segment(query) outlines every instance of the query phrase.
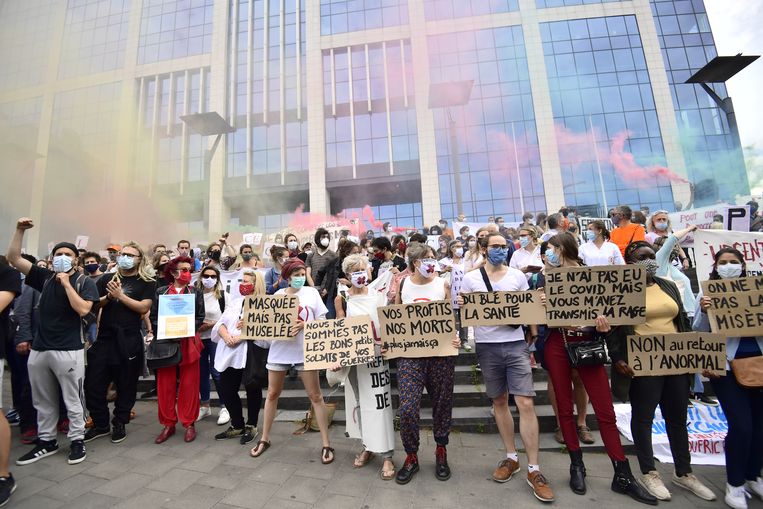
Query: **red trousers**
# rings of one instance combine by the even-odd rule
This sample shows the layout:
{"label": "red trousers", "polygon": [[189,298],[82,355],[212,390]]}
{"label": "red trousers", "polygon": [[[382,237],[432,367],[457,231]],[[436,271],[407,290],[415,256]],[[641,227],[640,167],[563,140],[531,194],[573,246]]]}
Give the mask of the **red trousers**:
{"label": "red trousers", "polygon": [[156,374],[158,405],[158,420],[164,426],[174,426],[179,419],[184,428],[194,424],[198,417],[200,402],[199,395],[200,377],[198,340],[193,338],[181,340],[182,360],[181,365],[157,369]]}
{"label": "red trousers", "polygon": [[[564,345],[562,336],[558,329],[553,329],[544,346],[544,357],[554,388],[557,404],[557,413],[563,437],[569,451],[581,450],[573,410],[573,395],[571,379],[571,372],[572,368]],[[600,431],[603,443],[610,458],[615,461],[622,461],[626,459],[620,440],[610,389],[609,382],[604,366],[589,366],[577,368],[579,374],[593,407]]]}

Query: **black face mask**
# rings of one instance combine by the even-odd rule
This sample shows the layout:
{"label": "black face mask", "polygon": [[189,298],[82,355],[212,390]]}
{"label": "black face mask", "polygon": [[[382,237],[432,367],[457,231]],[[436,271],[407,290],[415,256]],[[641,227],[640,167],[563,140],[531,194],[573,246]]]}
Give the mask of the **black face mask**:
{"label": "black face mask", "polygon": [[214,261],[219,261],[221,256],[221,251],[215,250],[208,252],[208,257]]}
{"label": "black face mask", "polygon": [[159,265],[158,266],[156,270],[157,270],[157,274],[161,277],[163,276],[167,263],[164,263]]}

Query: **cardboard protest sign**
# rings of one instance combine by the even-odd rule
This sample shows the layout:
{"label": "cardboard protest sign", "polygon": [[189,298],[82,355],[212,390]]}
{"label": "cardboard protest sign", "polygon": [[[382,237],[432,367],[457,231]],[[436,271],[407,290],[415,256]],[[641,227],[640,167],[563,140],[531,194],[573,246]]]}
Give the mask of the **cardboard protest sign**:
{"label": "cardboard protest sign", "polygon": [[705,281],[701,283],[704,296],[712,298],[712,305],[707,311],[712,332],[738,337],[763,335],[763,275],[751,277]]}
{"label": "cardboard protest sign", "polygon": [[695,251],[697,280],[702,281],[707,281],[712,270],[715,253],[723,247],[732,247],[740,251],[744,257],[747,275],[752,276],[763,275],[763,232],[737,232],[721,230],[700,230],[695,233]]}
{"label": "cardboard protest sign", "polygon": [[157,339],[166,339],[185,338],[195,335],[195,294],[167,294],[159,296],[157,328]]}
{"label": "cardboard protest sign", "polygon": [[599,316],[606,316],[611,325],[637,324],[645,322],[646,276],[644,269],[637,265],[621,266],[581,267],[551,269],[546,272],[547,322],[549,327],[595,325],[595,319]]}
{"label": "cardboard protest sign", "polygon": [[546,323],[546,309],[540,300],[540,291],[518,291],[514,292],[502,291],[494,292],[479,292],[463,294],[464,304],[461,311],[461,323],[462,327],[475,326],[524,325]]}
{"label": "cardboard protest sign", "polygon": [[351,366],[375,362],[374,334],[371,320],[369,316],[357,316],[342,319],[309,321],[305,325],[304,340],[303,347],[306,370],[329,369],[336,366]]}
{"label": "cardboard protest sign", "polygon": [[722,376],[726,374],[726,336],[715,334],[691,332],[685,333],[646,335],[630,335],[627,339],[628,364],[633,370],[636,376],[672,375],[698,373],[707,370]]}
{"label": "cardboard protest sign", "polygon": [[268,296],[264,295],[250,296],[245,299],[242,318],[241,338],[249,340],[291,340],[295,338],[289,334],[291,326],[296,324],[298,316],[299,302],[297,296],[281,295]]}
{"label": "cardboard protest sign", "polygon": [[[710,229],[715,216],[721,216],[724,230],[729,230],[745,232],[749,231],[750,221],[750,214],[749,205],[731,205],[723,203],[705,207],[692,209],[669,214],[669,218],[671,222],[671,226],[674,231],[680,231],[692,225],[697,225],[699,229]],[[689,233],[680,242],[681,246],[686,247],[695,247],[698,245],[695,239],[695,234]]]}
{"label": "cardboard protest sign", "polygon": [[412,358],[458,355],[458,349],[451,346],[456,331],[452,305],[450,301],[443,300],[408,304],[393,305],[379,308],[379,315],[383,348],[387,349],[384,358],[389,359],[401,357]]}

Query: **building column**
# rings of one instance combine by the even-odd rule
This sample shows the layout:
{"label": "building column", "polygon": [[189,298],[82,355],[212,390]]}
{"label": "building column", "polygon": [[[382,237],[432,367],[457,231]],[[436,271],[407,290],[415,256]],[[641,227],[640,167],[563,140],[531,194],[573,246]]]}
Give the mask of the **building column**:
{"label": "building column", "polygon": [[331,209],[329,195],[326,184],[326,153],[323,86],[323,59],[321,45],[320,10],[319,2],[311,2],[304,0],[305,4],[306,44],[306,55],[304,65],[306,65],[306,89],[308,154],[309,168],[308,175],[309,197],[309,211],[318,214],[329,214]]}
{"label": "building column", "polygon": [[412,64],[416,70],[414,81],[414,90],[419,150],[420,178],[423,220],[423,224],[428,226],[435,225],[442,216],[436,146],[434,119],[432,111],[428,108],[430,79],[429,68],[428,42],[426,34],[426,23],[423,2],[409,2],[409,19],[411,39]]}
{"label": "building column", "polygon": [[[687,177],[687,170],[683,150],[681,146],[677,120],[665,66],[656,28],[649,0],[633,0],[633,8],[636,16],[652,90],[665,153],[667,167],[680,176]],[[690,189],[687,183],[671,182],[674,200],[687,204],[690,198]]]}
{"label": "building column", "polygon": [[[228,118],[226,104],[228,93],[227,85],[229,57],[228,39],[229,19],[229,2],[214,2],[213,33],[210,73],[210,111],[216,111],[224,118]],[[230,221],[230,208],[225,201],[224,194],[225,171],[227,147],[227,135],[223,135],[209,167],[208,184],[207,229],[210,236],[219,234],[227,230],[227,226]],[[206,150],[210,150],[217,136],[208,136]]]}
{"label": "building column", "polygon": [[546,210],[551,211],[559,210],[565,203],[560,161],[555,130],[555,125],[541,36],[539,26],[538,11],[534,0],[519,0],[522,17],[522,26],[535,115],[535,121],[538,140],[544,191],[546,199]]}

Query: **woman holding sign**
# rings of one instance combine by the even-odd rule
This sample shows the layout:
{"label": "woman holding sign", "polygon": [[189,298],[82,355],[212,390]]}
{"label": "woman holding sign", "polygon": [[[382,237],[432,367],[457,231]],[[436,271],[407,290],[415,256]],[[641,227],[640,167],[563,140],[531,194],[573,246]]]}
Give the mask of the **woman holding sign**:
{"label": "woman holding sign", "polygon": [[[220,374],[221,397],[226,403],[230,418],[230,425],[228,429],[216,435],[215,440],[239,439],[242,445],[253,441],[257,434],[257,424],[262,403],[262,382],[254,377],[249,381],[245,375],[261,357],[267,357],[267,350],[254,341],[241,340],[240,322],[246,297],[252,295],[265,295],[265,289],[263,278],[256,270],[249,268],[243,270],[239,287],[240,298],[229,304],[211,331],[212,340],[217,344],[214,367]],[[243,384],[246,392],[248,417],[244,423],[242,404],[239,394],[239,388]]]}
{"label": "woman holding sign", "polygon": [[[544,360],[554,387],[559,424],[571,458],[570,473],[570,487],[575,494],[583,495],[587,491],[585,482],[586,470],[583,461],[578,432],[573,412],[573,392],[572,388],[573,370],[565,343],[596,340],[597,330],[593,327],[561,327],[548,329],[543,354]],[[626,494],[635,500],[649,504],[656,504],[656,500],[637,483],[632,474],[622,446],[616,424],[616,418],[604,365],[577,366],[577,371],[593,406],[605,448],[615,468],[615,475],[611,486],[614,491]],[[577,242],[571,234],[561,233],[550,238],[544,255],[549,268],[582,266],[579,258]]]}
{"label": "woman holding sign", "polygon": [[631,429],[642,475],[641,484],[658,500],[670,500],[671,496],[656,470],[652,443],[652,428],[656,407],[659,405],[666,424],[669,443],[675,466],[675,473],[672,479],[673,483],[692,492],[704,500],[715,500],[715,494],[692,473],[687,425],[687,405],[691,375],[659,375],[634,377],[634,372],[627,363],[627,336],[632,335],[646,335],[691,332],[691,326],[684,310],[680,292],[673,282],[656,276],[659,266],[653,246],[644,240],[630,243],[625,250],[625,262],[642,266],[646,273],[646,323],[633,326],[623,325],[610,329],[606,318],[600,316],[597,322],[602,332],[608,332],[607,343],[613,367],[612,374],[612,391],[622,402],[630,398],[632,410]]}
{"label": "woman holding sign", "polygon": [[[726,351],[727,358],[726,375],[720,377],[710,373],[704,373],[710,378],[713,388],[728,421],[728,431],[725,441],[725,451],[727,478],[725,501],[728,506],[737,509],[747,509],[745,485],[753,493],[763,499],[763,480],[760,475],[763,467],[763,391],[759,388],[743,386],[739,382],[736,375],[737,365],[730,366],[735,360],[748,359],[755,359],[759,365],[763,362],[763,336],[755,337],[728,337]],[[723,248],[716,252],[710,280],[733,279],[746,276],[746,268],[743,254],[735,248]],[[697,300],[698,304],[694,317],[693,330],[705,332],[710,332],[710,323],[707,313],[713,306],[712,299],[700,293]]]}
{"label": "woman holding sign", "polygon": [[[385,482],[394,479],[396,473],[393,459],[395,437],[389,367],[379,354],[378,345],[375,362],[346,368],[340,373],[340,377],[345,377],[345,405],[347,416],[347,428],[348,436],[362,439],[364,449],[355,458],[353,466],[358,469],[364,466],[373,458],[375,452],[382,455],[384,461],[380,476]],[[334,299],[338,318],[369,315],[376,331],[380,330],[378,314],[378,308],[387,304],[384,292],[368,289],[368,259],[365,255],[355,254],[345,258],[342,264],[343,272],[351,283],[346,301],[340,294]]]}
{"label": "woman holding sign", "polygon": [[268,391],[264,409],[263,431],[262,438],[250,452],[252,457],[260,457],[270,446],[269,436],[276,413],[278,401],[283,388],[286,372],[293,367],[301,374],[301,379],[307,395],[311,401],[315,417],[318,423],[323,445],[321,459],[322,464],[331,464],[334,459],[334,451],[330,446],[327,413],[319,382],[319,371],[304,371],[304,324],[308,321],[325,319],[328,311],[316,289],[305,285],[306,279],[306,266],[299,258],[290,258],[281,268],[281,278],[289,284],[288,288],[276,291],[276,295],[296,295],[299,301],[298,322],[292,327],[291,335],[296,336],[294,340],[284,341],[271,341],[267,364],[268,374]]}
{"label": "woman holding sign", "polygon": [[175,426],[179,418],[186,430],[184,440],[189,443],[197,437],[194,424],[199,414],[200,356],[203,346],[198,331],[204,320],[205,314],[204,297],[202,292],[191,285],[191,273],[194,261],[190,258],[179,255],[166,265],[164,276],[170,284],[157,289],[150,313],[151,328],[157,333],[157,339],[161,340],[159,326],[159,300],[163,295],[195,294],[195,328],[192,335],[176,340],[180,342],[181,359],[180,364],[156,369],[159,422],[165,427],[154,442],[160,445],[175,433]]}
{"label": "woman holding sign", "polygon": [[[397,484],[407,484],[419,470],[418,458],[419,438],[419,422],[421,398],[425,387],[432,402],[434,440],[437,444],[435,455],[436,463],[435,475],[438,480],[447,481],[452,474],[447,462],[446,447],[448,443],[452,412],[455,365],[455,356],[443,357],[399,358],[397,362],[400,400],[400,434],[407,455],[404,465],[397,474],[396,479]],[[396,304],[406,304],[450,299],[450,288],[446,281],[438,276],[434,251],[429,246],[419,243],[411,243],[406,250],[410,266],[414,272],[400,283],[400,289],[396,296]],[[457,349],[460,345],[460,340],[454,336],[453,347]]]}

